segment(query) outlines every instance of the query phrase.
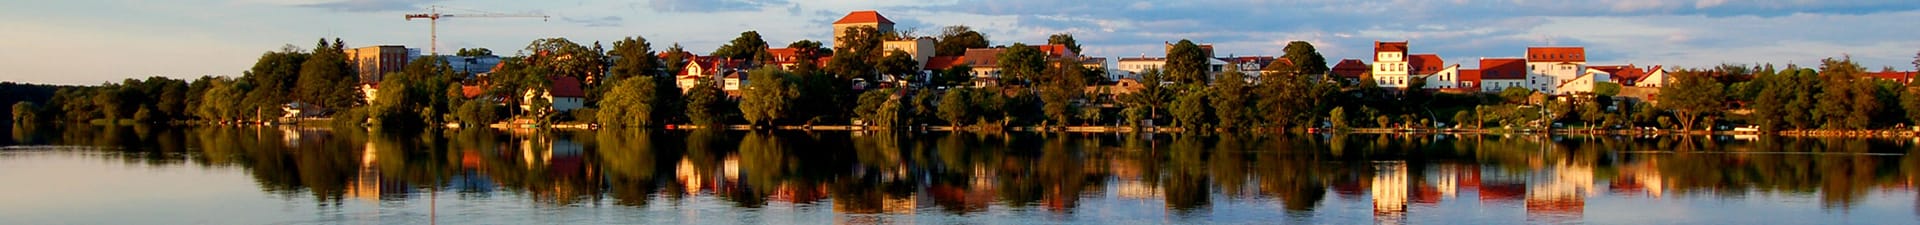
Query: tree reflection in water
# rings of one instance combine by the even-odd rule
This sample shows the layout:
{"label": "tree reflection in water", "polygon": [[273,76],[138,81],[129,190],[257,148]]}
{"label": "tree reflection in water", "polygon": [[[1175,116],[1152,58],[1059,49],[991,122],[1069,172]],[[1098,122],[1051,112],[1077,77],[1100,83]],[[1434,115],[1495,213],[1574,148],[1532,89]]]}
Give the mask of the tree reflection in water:
{"label": "tree reflection in water", "polygon": [[1478,201],[1490,207],[1519,207],[1538,222],[1579,221],[1594,196],[1659,199],[1689,196],[1723,199],[1769,194],[1816,195],[1823,208],[1848,210],[1878,191],[1908,191],[1920,172],[1920,156],[1911,155],[1912,140],[1783,138],[1567,136],[1557,137],[1486,135],[1225,135],[892,133],[684,131],[610,129],[591,132],[462,130],[395,132],[317,127],[75,127],[17,124],[10,131],[13,144],[97,146],[121,154],[101,155],[130,164],[167,166],[186,164],[245,168],[262,191],[286,198],[311,197],[324,206],[337,207],[344,200],[401,201],[420,198],[424,192],[453,192],[464,198],[497,198],[502,192],[531,199],[534,204],[563,206],[607,203],[642,208],[657,204],[680,205],[696,197],[712,197],[741,208],[798,207],[831,203],[833,212],[861,214],[906,214],[930,211],[966,216],[1000,208],[1033,209],[1065,216],[1114,200],[1157,200],[1174,217],[1208,216],[1220,205],[1267,201],[1294,220],[1306,221],[1331,201],[1369,203],[1381,222],[1396,222],[1449,201]]}

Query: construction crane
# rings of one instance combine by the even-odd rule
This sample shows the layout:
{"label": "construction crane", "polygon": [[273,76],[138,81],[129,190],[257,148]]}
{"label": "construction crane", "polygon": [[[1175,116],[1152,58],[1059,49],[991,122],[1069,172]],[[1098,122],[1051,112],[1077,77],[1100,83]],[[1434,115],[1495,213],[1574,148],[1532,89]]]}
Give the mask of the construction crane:
{"label": "construction crane", "polygon": [[497,13],[463,9],[455,9],[453,10],[468,11],[472,14],[444,14],[440,12],[442,6],[435,5],[430,7],[429,13],[411,14],[406,14],[405,17],[408,21],[415,19],[426,19],[430,21],[430,31],[431,41],[430,52],[434,55],[438,55],[437,48],[437,21],[443,18],[447,18],[460,17],[464,18],[468,17],[481,18],[525,18],[538,17],[543,19],[543,21],[547,21],[550,17],[542,14],[534,13],[517,14]]}

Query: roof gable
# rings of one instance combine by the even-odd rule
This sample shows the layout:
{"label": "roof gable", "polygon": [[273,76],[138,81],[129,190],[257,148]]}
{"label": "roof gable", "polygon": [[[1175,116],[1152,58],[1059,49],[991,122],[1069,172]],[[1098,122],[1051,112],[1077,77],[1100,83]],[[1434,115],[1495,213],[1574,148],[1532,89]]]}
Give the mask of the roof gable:
{"label": "roof gable", "polygon": [[555,76],[551,76],[552,86],[549,94],[555,97],[586,97],[580,81],[571,77]]}
{"label": "roof gable", "polygon": [[895,24],[894,22],[884,17],[876,11],[870,10],[865,10],[861,11],[854,11],[833,23],[834,24],[856,24],[867,23],[890,24]]}
{"label": "roof gable", "polygon": [[1415,54],[1410,56],[1409,65],[1413,67],[1411,69],[1414,74],[1433,74],[1443,70],[1446,66],[1443,59],[1436,54]]}

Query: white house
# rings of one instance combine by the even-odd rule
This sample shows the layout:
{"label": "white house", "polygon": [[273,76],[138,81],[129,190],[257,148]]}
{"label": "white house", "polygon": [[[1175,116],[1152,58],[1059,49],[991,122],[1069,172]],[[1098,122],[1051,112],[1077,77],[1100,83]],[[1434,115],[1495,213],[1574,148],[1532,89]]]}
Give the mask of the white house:
{"label": "white house", "polygon": [[568,77],[550,76],[551,86],[547,90],[533,89],[528,90],[523,97],[521,106],[523,110],[533,110],[531,103],[537,98],[542,98],[550,103],[550,110],[554,112],[564,112],[583,107],[585,94],[579,79]]}
{"label": "white house", "polygon": [[1556,89],[1586,74],[1586,57],[1583,47],[1529,47],[1527,54],[1527,68],[1529,75],[1529,86],[1537,91],[1548,93],[1560,93]]}
{"label": "white house", "polygon": [[1406,54],[1408,50],[1408,42],[1380,42],[1376,41],[1374,55],[1375,57],[1374,62],[1371,66],[1371,73],[1373,78],[1378,86],[1383,88],[1402,89],[1407,87],[1407,82],[1410,76],[1411,64],[1408,60]]}
{"label": "white house", "polygon": [[1525,59],[1515,58],[1482,58],[1480,61],[1480,77],[1481,81],[1480,86],[1482,92],[1496,93],[1511,87],[1516,87],[1531,88],[1528,84],[1529,78],[1525,65],[1526,63]]}

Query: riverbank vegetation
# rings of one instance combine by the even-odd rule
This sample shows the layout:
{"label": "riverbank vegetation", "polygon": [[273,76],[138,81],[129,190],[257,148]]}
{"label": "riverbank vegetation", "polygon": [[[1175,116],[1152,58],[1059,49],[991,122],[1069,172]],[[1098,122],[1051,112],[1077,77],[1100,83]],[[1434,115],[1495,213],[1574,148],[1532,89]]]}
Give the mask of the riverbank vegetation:
{"label": "riverbank vegetation", "polygon": [[[1057,58],[1021,42],[1006,46],[995,63],[1002,75],[991,85],[975,86],[969,64],[942,71],[925,71],[902,53],[885,54],[880,41],[916,38],[910,34],[881,32],[867,28],[850,28],[836,47],[805,39],[788,44],[799,56],[775,62],[757,32],[746,31],[708,56],[739,62],[744,82],[736,93],[704,77],[688,85],[677,77],[696,56],[675,45],[658,53],[644,37],[627,37],[604,49],[598,41],[587,46],[561,37],[536,40],[483,76],[458,72],[439,56],[418,57],[399,71],[378,76],[363,76],[346,57],[342,40],[321,40],[310,50],[290,46],[264,53],[253,67],[237,77],[207,76],[190,81],[153,77],[91,86],[11,88],[13,121],[115,124],[144,123],[258,123],[305,117],[331,118],[339,124],[410,128],[455,124],[473,126],[500,124],[589,124],[604,127],[638,127],[746,125],[754,129],[822,125],[852,125],[889,129],[947,125],[961,130],[1004,130],[1022,126],[1054,131],[1069,126],[1177,127],[1183,130],[1230,131],[1302,131],[1312,129],[1380,128],[1397,130],[1467,129],[1489,131],[1556,129],[1724,129],[1752,125],[1765,132],[1819,132],[1901,128],[1920,119],[1920,87],[1867,75],[1866,69],[1847,58],[1827,59],[1817,66],[1731,65],[1671,70],[1671,81],[1650,98],[1621,97],[1619,86],[1604,86],[1593,93],[1553,96],[1513,87],[1496,93],[1419,91],[1424,85],[1414,81],[1410,91],[1379,87],[1367,74],[1355,79],[1331,76],[1325,59],[1309,42],[1289,42],[1280,58],[1256,75],[1232,70],[1210,73],[1204,51],[1189,39],[1170,44],[1166,70],[1150,70],[1134,79],[1140,87],[1121,93],[1105,69],[1085,67],[1077,59]],[[550,93],[560,80],[577,81],[585,93],[577,110],[554,111],[555,100],[535,96]],[[949,27],[939,37],[966,39],[965,43],[939,42],[939,54],[957,54],[955,48],[977,48],[986,39],[965,27]],[[1078,46],[1069,34],[1050,37],[1047,44]],[[368,101],[365,88],[379,88]],[[492,50],[462,50],[464,56]],[[383,78],[361,82],[362,76]]]}

